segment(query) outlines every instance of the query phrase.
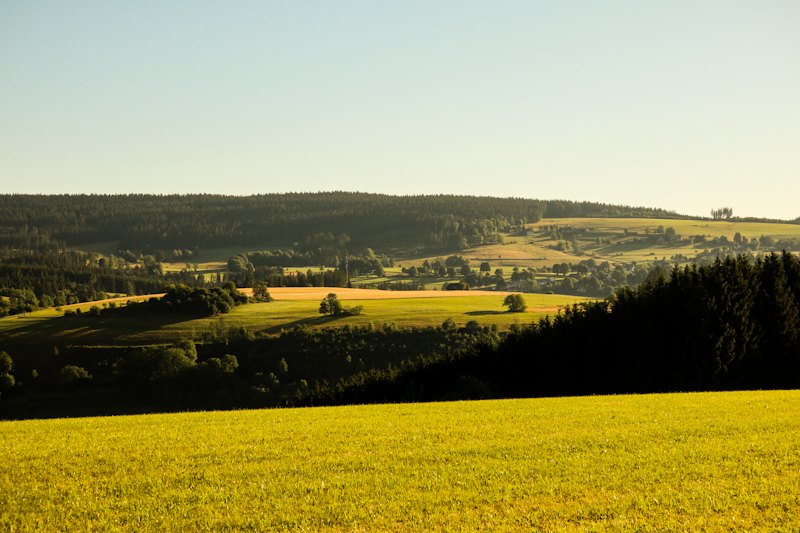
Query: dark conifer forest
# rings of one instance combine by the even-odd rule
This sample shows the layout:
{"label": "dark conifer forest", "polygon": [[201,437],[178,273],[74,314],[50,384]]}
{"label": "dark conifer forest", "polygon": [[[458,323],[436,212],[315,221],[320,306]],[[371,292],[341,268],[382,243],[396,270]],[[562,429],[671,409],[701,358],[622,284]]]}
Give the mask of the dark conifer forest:
{"label": "dark conifer forest", "polygon": [[676,213],[660,209],[557,200],[439,195],[431,196],[400,196],[347,192],[321,192],[256,195],[250,196],[187,195],[0,195],[0,247],[45,251],[89,243],[119,241],[120,249],[138,250],[148,245],[156,249],[211,248],[236,245],[255,246],[268,242],[305,242],[308,236],[318,233],[347,234],[358,244],[375,238],[385,241],[407,241],[434,248],[458,248],[467,230],[484,233],[524,223],[533,223],[544,217],[599,216],[676,217]]}

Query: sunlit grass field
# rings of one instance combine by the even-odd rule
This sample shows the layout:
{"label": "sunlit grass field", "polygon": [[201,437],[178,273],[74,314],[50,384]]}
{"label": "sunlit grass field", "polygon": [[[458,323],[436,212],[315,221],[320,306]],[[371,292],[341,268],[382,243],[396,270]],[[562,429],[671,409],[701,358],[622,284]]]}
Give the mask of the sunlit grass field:
{"label": "sunlit grass field", "polygon": [[644,234],[646,227],[653,231],[660,225],[667,227],[674,227],[677,233],[685,235],[696,235],[719,236],[724,235],[731,239],[737,231],[748,238],[768,235],[775,238],[794,237],[800,236],[800,225],[794,224],[784,224],[761,222],[740,222],[728,220],[689,220],[634,218],[567,218],[555,219],[549,218],[530,225],[537,229],[541,225],[555,224],[561,227],[568,225],[602,231],[620,231],[626,229]]}
{"label": "sunlit grass field", "polygon": [[[591,299],[572,296],[545,294],[524,295],[529,308],[526,313],[510,313],[502,306],[503,294],[479,296],[374,300],[345,300],[347,306],[363,305],[363,314],[355,316],[328,317],[319,314],[319,300],[268,302],[237,307],[230,313],[207,318],[191,319],[179,315],[99,317],[86,316],[65,318],[55,309],[47,309],[21,316],[11,316],[0,319],[0,342],[52,346],[69,344],[76,345],[133,345],[171,342],[207,331],[214,327],[226,329],[245,327],[251,332],[263,332],[274,334],[302,325],[317,327],[363,326],[371,322],[379,329],[384,323],[393,322],[399,327],[440,325],[450,317],[461,326],[473,320],[483,326],[496,324],[505,330],[515,323],[524,324],[536,321],[542,316],[554,314],[562,307]],[[84,313],[97,303],[90,302],[78,306]],[[328,292],[337,292],[334,287]]]}
{"label": "sunlit grass field", "polygon": [[196,413],[59,420],[0,422],[0,530],[9,531],[565,531],[798,531],[800,522],[800,391],[778,391],[541,399]]}
{"label": "sunlit grass field", "polygon": [[[489,261],[493,269],[504,268],[510,274],[508,269],[517,266],[521,268],[533,267],[538,268],[564,262],[573,263],[592,257],[599,261],[622,262],[648,262],[679,254],[693,258],[704,247],[689,243],[678,244],[670,243],[660,245],[653,243],[644,243],[620,245],[594,245],[589,242],[582,243],[581,248],[587,255],[579,256],[571,252],[562,252],[549,247],[556,243],[539,233],[540,226],[555,225],[561,228],[571,226],[577,229],[591,229],[584,235],[591,241],[594,236],[604,236],[623,233],[626,229],[631,232],[638,232],[637,237],[644,237],[647,228],[654,234],[658,226],[673,227],[677,233],[685,236],[704,235],[711,238],[725,236],[731,240],[737,231],[748,239],[757,238],[762,235],[771,236],[776,240],[800,237],[800,225],[754,222],[625,218],[548,218],[527,226],[538,232],[532,236],[505,236],[505,244],[476,247],[464,250],[459,253],[469,259],[474,269],[483,261]],[[401,260],[403,266],[419,266],[426,260],[433,261],[436,257],[420,257]],[[718,245],[708,244],[712,249]]]}

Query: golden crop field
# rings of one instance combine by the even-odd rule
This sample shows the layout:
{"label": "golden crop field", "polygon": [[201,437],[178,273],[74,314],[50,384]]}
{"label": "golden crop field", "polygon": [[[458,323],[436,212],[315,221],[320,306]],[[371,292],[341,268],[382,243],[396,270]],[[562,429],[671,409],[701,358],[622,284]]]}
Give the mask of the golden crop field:
{"label": "golden crop field", "polygon": [[80,419],[0,422],[0,528],[4,531],[716,531],[798,531],[800,520],[800,391],[776,391],[538,399],[193,413]]}

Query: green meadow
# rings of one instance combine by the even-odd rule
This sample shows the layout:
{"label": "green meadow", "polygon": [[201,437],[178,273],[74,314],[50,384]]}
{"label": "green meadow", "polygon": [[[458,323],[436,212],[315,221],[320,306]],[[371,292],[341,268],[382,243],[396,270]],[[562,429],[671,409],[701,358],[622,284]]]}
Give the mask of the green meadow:
{"label": "green meadow", "polygon": [[[20,316],[11,316],[0,319],[0,342],[18,345],[136,345],[171,342],[213,329],[245,328],[252,333],[261,332],[276,334],[300,325],[319,327],[363,326],[372,322],[376,328],[393,321],[399,327],[440,325],[450,317],[461,326],[473,320],[483,326],[495,324],[505,329],[516,323],[531,323],[546,315],[556,313],[558,308],[591,299],[572,296],[545,294],[524,295],[530,309],[524,313],[510,313],[502,306],[503,295],[498,293],[484,296],[371,300],[345,300],[347,306],[363,306],[362,315],[335,317],[319,315],[319,300],[289,300],[252,304],[236,308],[230,313],[206,318],[188,319],[179,315],[99,317],[64,317],[54,309],[46,309]],[[89,302],[76,307],[85,312],[97,303]]]}
{"label": "green meadow", "polygon": [[657,531],[799,531],[800,519],[800,391],[775,391],[536,399],[219,412],[0,422],[0,528],[4,531]]}
{"label": "green meadow", "polygon": [[673,219],[623,218],[576,218],[546,218],[528,226],[537,229],[541,225],[555,224],[561,227],[568,225],[578,228],[591,228],[592,230],[617,232],[627,229],[643,235],[647,228],[653,233],[659,225],[674,227],[679,234],[687,235],[726,236],[731,239],[737,231],[748,238],[768,235],[775,238],[796,237],[800,236],[800,225],[765,222],[742,222],[734,220],[707,220]]}
{"label": "green meadow", "polygon": [[[495,268],[504,268],[506,277],[510,275],[508,268],[549,267],[556,263],[574,263],[593,257],[596,261],[623,262],[649,262],[678,254],[691,258],[704,250],[704,246],[687,242],[658,244],[649,242],[632,242],[637,238],[644,238],[648,229],[654,235],[659,226],[674,228],[677,234],[685,236],[703,235],[710,239],[723,236],[732,239],[737,232],[749,239],[769,236],[776,240],[800,237],[800,225],[759,222],[630,218],[548,218],[526,226],[537,232],[530,236],[520,236],[506,235],[504,244],[474,247],[463,250],[459,253],[470,261],[473,268],[478,267],[480,262],[487,261]],[[585,233],[578,241],[579,255],[573,250],[563,252],[554,248],[556,242],[540,231],[540,227],[554,225],[563,228],[570,226]],[[419,266],[426,260],[433,261],[437,257],[428,255],[398,260],[405,266]],[[612,239],[610,244],[595,244],[596,237]],[[720,246],[709,242],[708,247],[713,248]],[[626,230],[632,233],[628,236],[623,235]]]}

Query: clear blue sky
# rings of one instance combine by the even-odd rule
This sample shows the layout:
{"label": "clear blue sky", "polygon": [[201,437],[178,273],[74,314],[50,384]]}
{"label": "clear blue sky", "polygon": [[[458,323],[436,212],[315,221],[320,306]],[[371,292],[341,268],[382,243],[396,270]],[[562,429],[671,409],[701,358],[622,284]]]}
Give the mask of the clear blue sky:
{"label": "clear blue sky", "polygon": [[292,191],[344,190],[404,194],[448,193],[585,200],[652,206],[705,215],[714,207],[731,206],[739,216],[800,217],[800,3],[796,1],[523,1],[473,2],[399,1],[53,2],[0,0],[0,193],[208,193],[247,194]]}

